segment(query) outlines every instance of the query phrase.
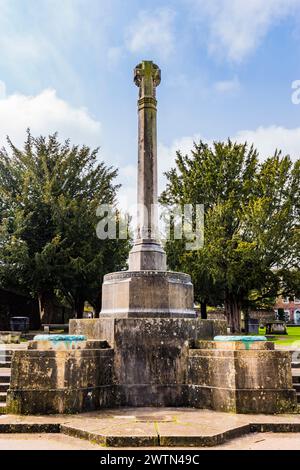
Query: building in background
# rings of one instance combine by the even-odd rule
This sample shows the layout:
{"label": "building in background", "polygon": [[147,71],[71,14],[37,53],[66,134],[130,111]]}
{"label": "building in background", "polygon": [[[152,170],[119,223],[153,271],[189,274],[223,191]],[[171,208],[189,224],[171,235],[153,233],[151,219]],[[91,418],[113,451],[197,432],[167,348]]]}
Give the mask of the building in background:
{"label": "building in background", "polygon": [[285,314],[285,319],[287,323],[293,324],[300,325],[300,299],[295,297],[284,297],[286,298],[279,297],[276,302],[276,303],[274,307],[276,314],[278,314],[278,309],[283,309]]}

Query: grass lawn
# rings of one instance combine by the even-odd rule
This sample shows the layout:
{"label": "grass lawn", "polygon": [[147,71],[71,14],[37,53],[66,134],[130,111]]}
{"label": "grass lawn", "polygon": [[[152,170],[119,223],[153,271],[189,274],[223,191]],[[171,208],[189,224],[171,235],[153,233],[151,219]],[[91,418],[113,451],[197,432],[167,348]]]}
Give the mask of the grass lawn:
{"label": "grass lawn", "polygon": [[[286,335],[272,335],[272,341],[279,345],[292,346],[295,341],[299,342],[296,346],[300,349],[300,327],[287,327],[287,330],[288,334]],[[264,336],[265,332],[265,328],[260,328],[259,330],[259,334]]]}

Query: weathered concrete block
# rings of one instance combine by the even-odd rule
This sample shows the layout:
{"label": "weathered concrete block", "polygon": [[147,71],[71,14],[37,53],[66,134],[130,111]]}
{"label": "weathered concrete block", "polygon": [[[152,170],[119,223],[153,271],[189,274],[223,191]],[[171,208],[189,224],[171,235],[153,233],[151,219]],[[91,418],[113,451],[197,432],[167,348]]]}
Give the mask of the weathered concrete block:
{"label": "weathered concrete block", "polygon": [[10,387],[8,391],[7,402],[8,411],[12,413],[31,414],[66,413],[73,413],[93,410],[112,405],[111,396],[113,357],[113,349],[103,349],[45,350],[34,349],[15,351],[12,361],[12,371]]}
{"label": "weathered concrete block", "polygon": [[[177,329],[177,335],[181,336],[192,344],[201,339],[212,340],[213,337],[219,334],[225,334],[227,329],[227,323],[223,320],[203,320],[199,318],[190,319],[188,318],[136,318],[126,319],[106,317],[96,319],[71,319],[69,323],[69,328],[70,334],[80,334],[84,335],[91,340],[106,340],[111,347],[114,347],[116,331],[130,331],[133,327],[137,336],[134,341],[140,343],[142,342],[142,338],[139,332],[147,329],[151,337],[161,330],[164,337],[171,328],[173,336]],[[151,330],[153,326],[153,334],[151,335]]]}
{"label": "weathered concrete block", "polygon": [[102,318],[93,320],[70,320],[70,334],[83,334],[89,338],[107,338],[109,343],[114,349],[114,376],[115,404],[126,406],[184,406],[187,402],[187,377],[189,354],[189,344],[194,342],[199,338],[212,338],[218,334],[226,333],[226,322],[222,321],[180,318],[131,318],[127,319],[115,318]]}
{"label": "weathered concrete block", "polygon": [[[294,410],[296,406],[296,393],[292,387],[291,360],[288,352],[275,350],[266,342],[253,343],[250,350],[239,343],[233,344],[231,351],[229,347],[230,343],[200,342],[201,346],[207,346],[207,349],[189,350],[188,382],[190,386],[190,405],[197,407],[209,406],[210,408],[221,411],[229,411],[241,413],[280,413]],[[225,349],[220,349],[222,344]]]}

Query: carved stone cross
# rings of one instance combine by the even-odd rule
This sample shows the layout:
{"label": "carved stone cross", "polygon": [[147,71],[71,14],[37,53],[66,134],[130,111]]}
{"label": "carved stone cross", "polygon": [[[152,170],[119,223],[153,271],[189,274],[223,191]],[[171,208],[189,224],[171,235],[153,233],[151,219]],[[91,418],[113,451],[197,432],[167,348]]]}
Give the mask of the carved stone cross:
{"label": "carved stone cross", "polygon": [[134,69],[134,82],[139,88],[138,113],[138,193],[137,197],[138,209],[138,219],[137,234],[134,246],[129,257],[129,270],[166,270],[166,258],[165,253],[157,239],[157,228],[158,226],[157,213],[157,113],[156,88],[160,83],[161,76],[159,67],[151,61],[143,61]]}

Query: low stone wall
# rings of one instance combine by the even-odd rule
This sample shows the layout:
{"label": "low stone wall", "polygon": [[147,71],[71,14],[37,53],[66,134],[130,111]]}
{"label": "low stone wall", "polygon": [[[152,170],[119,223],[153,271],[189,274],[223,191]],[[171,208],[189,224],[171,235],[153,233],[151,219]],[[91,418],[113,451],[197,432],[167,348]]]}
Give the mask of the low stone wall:
{"label": "low stone wall", "polygon": [[189,350],[188,382],[190,386],[189,402],[191,406],[202,408],[210,408],[214,410],[241,413],[281,413],[294,410],[296,406],[296,393],[292,386],[291,360],[288,352],[274,350],[274,343],[266,342],[257,342],[250,345],[237,342],[229,342],[223,343],[202,341],[199,345],[201,349]]}
{"label": "low stone wall", "polygon": [[109,348],[99,348],[97,344],[84,343],[82,348],[67,350],[48,348],[37,349],[37,345],[33,342],[28,350],[15,351],[12,360],[12,368],[11,381],[7,399],[7,408],[9,413],[28,414],[74,413],[98,409],[107,406],[111,406],[112,400],[112,382],[113,350]]}

